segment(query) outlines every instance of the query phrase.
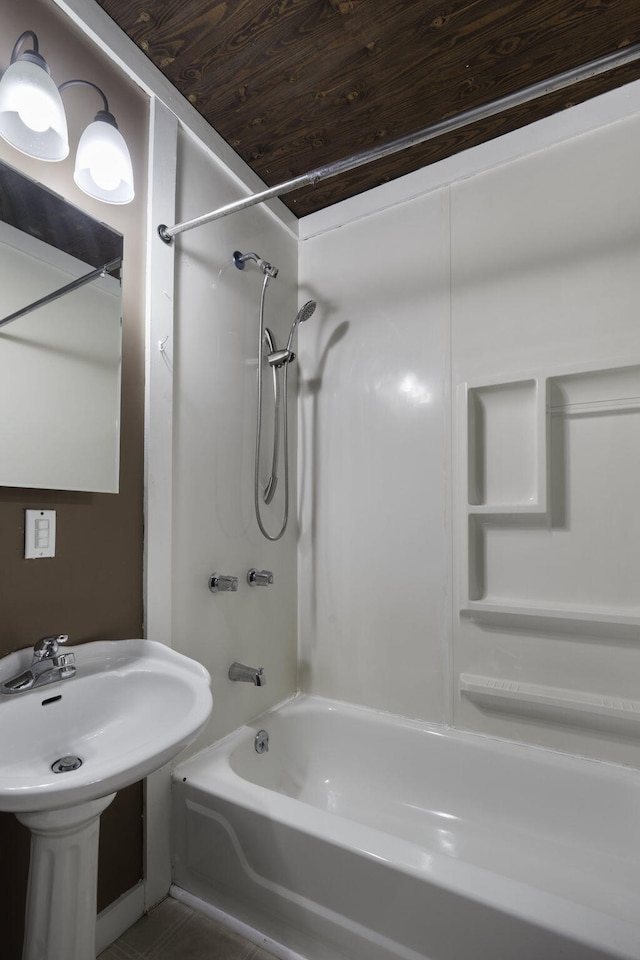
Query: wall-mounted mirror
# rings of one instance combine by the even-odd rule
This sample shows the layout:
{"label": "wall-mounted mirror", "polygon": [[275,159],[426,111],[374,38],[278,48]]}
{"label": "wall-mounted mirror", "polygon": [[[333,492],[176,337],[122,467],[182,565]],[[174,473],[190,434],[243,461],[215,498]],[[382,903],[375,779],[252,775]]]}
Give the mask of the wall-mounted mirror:
{"label": "wall-mounted mirror", "polygon": [[122,236],[7,165],[0,162],[0,486],[7,486],[114,493],[118,491],[121,358],[121,290]]}

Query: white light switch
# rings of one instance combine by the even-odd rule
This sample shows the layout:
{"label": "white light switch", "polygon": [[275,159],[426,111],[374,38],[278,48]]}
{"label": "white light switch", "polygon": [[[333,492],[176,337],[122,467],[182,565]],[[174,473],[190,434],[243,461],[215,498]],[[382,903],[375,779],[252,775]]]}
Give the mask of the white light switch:
{"label": "white light switch", "polygon": [[25,511],[25,559],[55,557],[56,510],[29,510]]}

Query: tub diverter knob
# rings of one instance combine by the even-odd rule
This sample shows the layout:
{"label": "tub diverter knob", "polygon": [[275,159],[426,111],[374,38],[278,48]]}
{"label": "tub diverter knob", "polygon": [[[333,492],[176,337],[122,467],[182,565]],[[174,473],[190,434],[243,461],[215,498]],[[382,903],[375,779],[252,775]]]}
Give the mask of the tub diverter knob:
{"label": "tub diverter knob", "polygon": [[266,570],[257,570],[253,568],[247,572],[247,581],[251,586],[270,585],[273,583],[273,572]]}
{"label": "tub diverter knob", "polygon": [[208,582],[209,588],[213,593],[222,592],[235,592],[238,588],[238,578],[233,576],[227,576],[216,573],[213,573],[210,577]]}

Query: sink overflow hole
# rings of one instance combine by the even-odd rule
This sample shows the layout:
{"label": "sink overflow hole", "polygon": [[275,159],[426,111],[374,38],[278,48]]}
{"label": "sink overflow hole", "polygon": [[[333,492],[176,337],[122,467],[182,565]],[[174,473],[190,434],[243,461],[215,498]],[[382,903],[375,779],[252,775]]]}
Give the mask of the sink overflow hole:
{"label": "sink overflow hole", "polygon": [[56,760],[51,766],[52,771],[55,773],[60,773],[69,772],[78,769],[82,764],[82,759],[76,756],[68,755]]}
{"label": "sink overflow hole", "polygon": [[63,695],[59,694],[61,695],[54,696],[47,699],[43,700],[41,705],[47,705],[61,700]]}

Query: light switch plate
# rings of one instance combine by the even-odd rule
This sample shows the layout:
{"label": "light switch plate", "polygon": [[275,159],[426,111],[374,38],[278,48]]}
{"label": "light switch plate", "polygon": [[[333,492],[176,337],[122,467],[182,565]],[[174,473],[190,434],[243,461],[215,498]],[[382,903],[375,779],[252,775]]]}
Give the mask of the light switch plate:
{"label": "light switch plate", "polygon": [[34,510],[26,509],[25,514],[25,554],[25,559],[55,557],[56,520],[56,510]]}

